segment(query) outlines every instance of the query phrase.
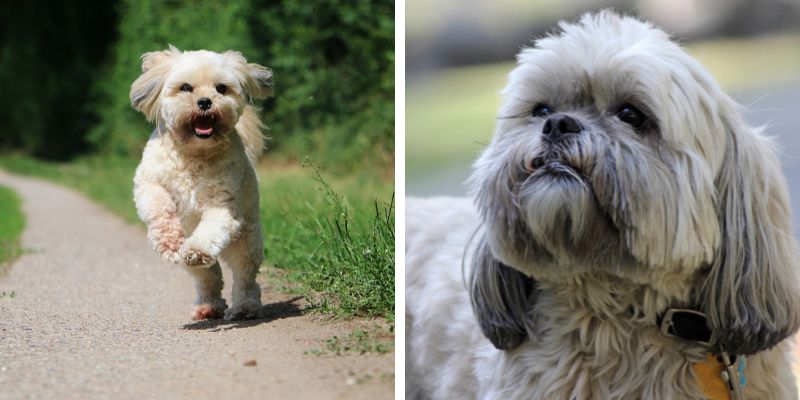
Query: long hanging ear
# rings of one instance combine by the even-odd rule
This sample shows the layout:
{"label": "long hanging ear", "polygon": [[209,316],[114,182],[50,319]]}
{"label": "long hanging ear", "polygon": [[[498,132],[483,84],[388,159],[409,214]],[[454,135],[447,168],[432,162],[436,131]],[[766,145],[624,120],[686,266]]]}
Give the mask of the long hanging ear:
{"label": "long hanging ear", "polygon": [[526,326],[528,315],[535,301],[535,281],[516,270],[499,262],[492,254],[488,243],[485,239],[476,249],[469,274],[468,286],[473,310],[483,333],[492,343],[495,347],[501,350],[511,350],[520,345],[528,336]]}
{"label": "long hanging ear", "polygon": [[224,56],[234,61],[238,66],[237,70],[241,73],[240,80],[245,96],[249,99],[260,99],[272,96],[274,83],[272,70],[261,65],[253,63],[247,63],[247,61],[240,52],[231,50],[224,53]]}
{"label": "long hanging ear", "polygon": [[739,118],[727,122],[730,132],[721,171],[716,179],[721,235],[721,242],[710,270],[701,290],[701,301],[709,319],[710,327],[714,333],[716,346],[734,354],[750,354],[770,348],[790,335],[800,326],[800,299],[798,270],[799,256],[791,225],[792,218],[786,183],[776,154],[768,140],[750,129]]}
{"label": "long hanging ear", "polygon": [[159,98],[166,78],[172,66],[172,62],[176,56],[181,53],[178,49],[170,44],[169,49],[161,51],[145,53],[142,57],[142,75],[134,81],[131,87],[130,96],[131,104],[133,108],[145,114],[148,121],[153,122],[157,118],[159,111]]}

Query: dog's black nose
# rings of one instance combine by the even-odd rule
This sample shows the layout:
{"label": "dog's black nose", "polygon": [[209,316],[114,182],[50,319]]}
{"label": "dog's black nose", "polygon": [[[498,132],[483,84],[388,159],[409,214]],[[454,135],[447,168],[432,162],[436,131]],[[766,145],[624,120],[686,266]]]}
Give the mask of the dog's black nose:
{"label": "dog's black nose", "polygon": [[584,129],[578,120],[566,114],[556,114],[549,117],[545,122],[542,129],[543,134],[554,139],[569,133],[579,133]]}
{"label": "dog's black nose", "polygon": [[212,102],[209,98],[205,97],[201,98],[196,102],[201,110],[207,110],[211,107],[212,103]]}

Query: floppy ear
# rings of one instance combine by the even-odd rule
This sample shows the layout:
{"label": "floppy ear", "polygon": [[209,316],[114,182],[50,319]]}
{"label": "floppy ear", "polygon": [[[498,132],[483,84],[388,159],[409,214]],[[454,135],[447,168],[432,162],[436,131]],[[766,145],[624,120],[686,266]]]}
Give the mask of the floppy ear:
{"label": "floppy ear", "polygon": [[245,65],[247,79],[245,81],[244,89],[248,96],[252,98],[259,99],[270,97],[273,95],[273,75],[272,70],[258,64],[250,63]]}
{"label": "floppy ear", "polygon": [[734,121],[725,121],[730,132],[720,173],[716,179],[718,210],[721,233],[721,242],[710,270],[701,290],[701,301],[709,319],[709,325],[714,333],[716,347],[735,354],[750,354],[770,348],[793,333],[800,324],[800,297],[797,265],[800,261],[791,225],[792,218],[786,183],[781,170],[778,158],[769,141],[750,129],[738,118],[734,117]]}
{"label": "floppy ear", "polygon": [[527,316],[535,301],[535,281],[516,270],[498,261],[492,254],[488,242],[484,239],[483,243],[479,245],[474,255],[470,271],[468,284],[472,307],[483,333],[492,343],[495,347],[501,350],[512,350],[521,344],[528,336],[526,326]]}
{"label": "floppy ear", "polygon": [[142,55],[142,75],[134,81],[131,87],[130,98],[133,108],[145,114],[148,121],[153,122],[157,118],[159,111],[159,97],[167,75],[172,67],[172,62],[176,56],[181,52],[170,44],[169,49],[156,52],[149,52]]}
{"label": "floppy ear", "polygon": [[247,61],[240,52],[231,50],[224,53],[225,56],[237,63],[239,72],[241,73],[240,79],[245,96],[251,99],[259,99],[271,97],[273,93],[273,74],[270,69],[258,64],[252,63],[247,63]]}

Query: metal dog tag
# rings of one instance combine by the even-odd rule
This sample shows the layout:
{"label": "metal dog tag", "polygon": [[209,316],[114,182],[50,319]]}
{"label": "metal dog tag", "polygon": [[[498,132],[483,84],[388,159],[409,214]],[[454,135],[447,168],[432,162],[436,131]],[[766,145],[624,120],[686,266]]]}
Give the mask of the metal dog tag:
{"label": "metal dog tag", "polygon": [[744,374],[744,370],[746,359],[745,355],[738,355],[732,362],[730,355],[726,352],[722,352],[720,355],[722,359],[722,363],[724,368],[721,373],[721,377],[728,388],[732,400],[744,400],[743,393],[743,387],[746,382]]}

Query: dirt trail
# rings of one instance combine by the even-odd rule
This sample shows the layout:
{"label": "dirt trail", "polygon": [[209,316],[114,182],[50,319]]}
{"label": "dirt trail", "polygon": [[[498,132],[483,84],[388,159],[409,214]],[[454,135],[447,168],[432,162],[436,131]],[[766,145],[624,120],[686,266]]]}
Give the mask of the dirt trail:
{"label": "dirt trail", "polygon": [[[23,199],[27,223],[21,244],[32,251],[18,259],[5,277],[0,278],[0,399],[245,399],[390,399],[394,393],[394,354],[376,355],[312,356],[303,352],[321,346],[323,339],[352,332],[359,322],[332,322],[319,315],[301,314],[302,302],[270,291],[267,284],[262,299],[265,304],[265,319],[235,323],[208,321],[191,324],[188,318],[194,288],[187,272],[162,262],[148,247],[143,228],[127,224],[74,192],[46,182],[14,176],[0,170],[0,184],[13,188]],[[255,360],[256,366],[245,366],[248,360]]]}

